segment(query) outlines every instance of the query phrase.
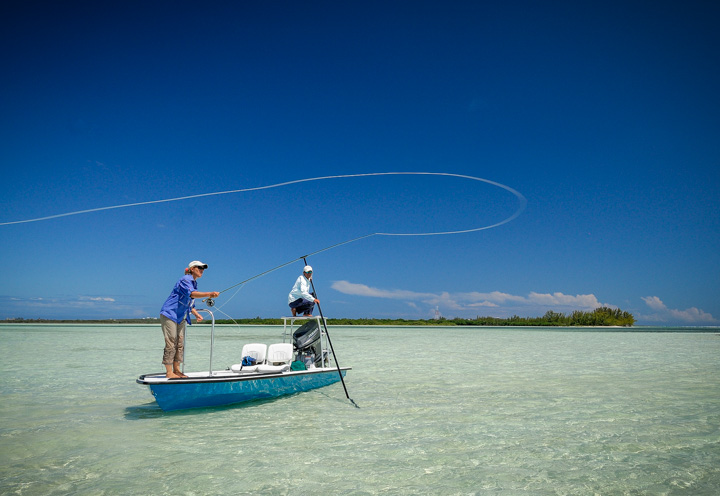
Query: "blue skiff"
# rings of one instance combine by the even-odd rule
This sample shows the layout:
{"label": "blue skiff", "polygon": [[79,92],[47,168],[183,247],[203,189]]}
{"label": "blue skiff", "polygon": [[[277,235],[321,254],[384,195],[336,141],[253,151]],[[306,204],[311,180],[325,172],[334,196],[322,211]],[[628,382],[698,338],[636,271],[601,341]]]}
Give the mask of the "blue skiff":
{"label": "blue skiff", "polygon": [[[141,375],[136,383],[147,385],[161,409],[164,411],[225,405],[298,393],[326,386],[341,380],[337,368],[326,367],[299,371],[285,371],[277,373],[264,373],[260,372],[241,374],[230,371],[215,372],[209,377],[206,372],[198,373],[188,373],[188,379],[166,379],[164,374]],[[344,376],[350,368],[344,367],[339,370]]]}
{"label": "blue skiff", "polygon": [[[241,357],[253,359],[229,367],[224,370],[213,371],[212,352],[214,344],[214,319],[213,315],[210,352],[210,365],[207,371],[185,373],[186,379],[168,379],[164,373],[144,374],[135,381],[139,384],[147,385],[161,409],[165,411],[226,405],[293,394],[323,387],[340,381],[351,367],[330,366],[334,355],[324,346],[328,339],[320,321],[321,317],[284,317],[283,342],[268,345],[261,343],[249,343],[242,347]],[[296,320],[307,321],[293,333]],[[201,310],[213,314],[208,309]]]}

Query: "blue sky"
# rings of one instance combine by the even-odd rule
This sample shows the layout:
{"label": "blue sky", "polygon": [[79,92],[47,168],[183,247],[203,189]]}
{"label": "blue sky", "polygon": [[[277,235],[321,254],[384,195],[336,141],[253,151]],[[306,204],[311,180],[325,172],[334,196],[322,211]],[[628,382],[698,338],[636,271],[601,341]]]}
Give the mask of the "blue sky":
{"label": "blue sky", "polygon": [[[542,315],[548,310],[568,312],[608,305],[632,312],[640,325],[717,325],[720,321],[720,103],[718,62],[720,6],[714,2],[329,2],[26,2],[4,2],[0,10],[0,86],[0,162],[1,166],[0,249],[6,272],[0,296],[0,318],[123,318],[155,316],[187,263],[196,258],[210,264],[199,289],[220,291],[308,253],[375,232],[416,233],[469,229],[495,224],[516,212],[519,199],[493,184],[447,176],[389,175],[314,181],[263,190],[114,209],[33,222],[13,222],[97,208],[271,185],[314,177],[412,171],[467,175],[506,185],[522,194],[528,203],[520,217],[493,229],[447,236],[373,236],[310,256],[324,313],[330,317],[431,318],[437,308],[444,317]],[[216,317],[287,316],[286,296],[304,264],[295,262],[220,295]]]}

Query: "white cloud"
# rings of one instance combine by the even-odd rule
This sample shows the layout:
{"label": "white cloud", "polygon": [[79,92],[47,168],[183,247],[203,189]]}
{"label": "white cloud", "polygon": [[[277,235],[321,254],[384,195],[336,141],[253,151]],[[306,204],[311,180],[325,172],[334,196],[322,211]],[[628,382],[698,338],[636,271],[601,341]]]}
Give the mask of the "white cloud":
{"label": "white cloud", "polygon": [[648,307],[652,309],[656,313],[642,317],[646,320],[657,322],[680,321],[684,323],[704,323],[706,324],[717,323],[717,320],[709,313],[695,307],[692,307],[685,310],[671,309],[666,306],[658,296],[649,296],[647,297],[641,297]]}
{"label": "white cloud", "polygon": [[7,299],[13,303],[14,308],[41,309],[66,308],[77,308],[81,309],[90,308],[102,308],[107,306],[106,303],[115,303],[116,299],[109,297],[100,297],[78,296],[76,297],[36,297],[22,298],[12,297]]}
{"label": "white cloud", "polygon": [[347,281],[337,281],[332,284],[332,288],[344,294],[358,296],[407,301],[416,307],[418,302],[430,307],[436,307],[459,314],[470,314],[478,312],[481,308],[492,309],[508,315],[514,312],[522,311],[527,314],[542,314],[548,310],[560,311],[591,310],[604,306],[615,308],[615,306],[599,302],[596,296],[592,294],[578,295],[567,295],[560,292],[548,293],[531,292],[528,296],[515,295],[496,291],[486,293],[476,292],[454,293],[447,292],[435,293],[423,293],[406,290],[374,288],[363,284],[352,283]]}
{"label": "white cloud", "polygon": [[646,304],[652,309],[658,311],[664,311],[668,309],[663,302],[656,296],[650,296],[648,297],[642,297]]}
{"label": "white cloud", "polygon": [[593,294],[579,295],[572,296],[557,292],[550,294],[542,294],[531,292],[529,296],[529,300],[542,305],[562,307],[573,307],[590,310],[604,306],[612,307],[612,305],[605,304],[601,304]]}
{"label": "white cloud", "polygon": [[466,297],[470,301],[493,304],[497,305],[509,302],[524,302],[526,298],[496,291],[489,293],[472,292],[468,293],[459,293]]}
{"label": "white cloud", "polygon": [[495,308],[499,306],[498,304],[488,301],[483,301],[481,302],[474,303],[470,303],[469,302],[468,307],[476,308],[481,307],[486,307]]}
{"label": "white cloud", "polygon": [[99,301],[104,302],[114,302],[115,300],[114,298],[106,297],[84,297],[82,296],[78,299],[81,300]]}
{"label": "white cloud", "polygon": [[435,295],[427,293],[420,293],[402,290],[386,290],[370,287],[363,284],[351,283],[347,281],[337,281],[332,284],[332,288],[344,294],[360,296],[384,298],[389,299],[413,300],[427,298]]}
{"label": "white cloud", "polygon": [[701,310],[695,307],[690,308],[682,311],[674,309],[670,311],[673,316],[681,320],[689,322],[696,322],[707,323],[716,322],[712,315]]}
{"label": "white cloud", "polygon": [[129,318],[135,316],[145,316],[154,314],[145,306],[136,303],[130,296],[111,296],[70,295],[37,297],[11,297],[0,295],[0,319],[10,318],[45,319]]}

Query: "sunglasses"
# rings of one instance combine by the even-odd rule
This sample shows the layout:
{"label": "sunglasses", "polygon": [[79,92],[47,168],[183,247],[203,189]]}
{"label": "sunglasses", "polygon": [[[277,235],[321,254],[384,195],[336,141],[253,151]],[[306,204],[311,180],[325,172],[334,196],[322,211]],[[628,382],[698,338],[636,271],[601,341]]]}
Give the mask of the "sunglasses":
{"label": "sunglasses", "polygon": [[193,268],[196,268],[202,271],[206,270],[205,269],[205,267],[196,266]]}

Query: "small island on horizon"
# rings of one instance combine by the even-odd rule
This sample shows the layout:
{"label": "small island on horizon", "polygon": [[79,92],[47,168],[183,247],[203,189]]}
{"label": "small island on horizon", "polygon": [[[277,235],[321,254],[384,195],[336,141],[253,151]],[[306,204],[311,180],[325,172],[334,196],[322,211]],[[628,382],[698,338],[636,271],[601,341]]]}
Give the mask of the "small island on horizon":
{"label": "small island on horizon", "polygon": [[[516,315],[508,318],[486,317],[479,316],[474,319],[463,318],[409,319],[367,318],[327,318],[327,325],[350,326],[356,325],[373,326],[484,326],[492,327],[507,326],[545,326],[568,327],[632,327],[635,322],[634,316],[628,312],[607,307],[600,307],[590,312],[574,311],[570,314],[548,311],[541,317],[520,317]],[[23,318],[7,319],[3,323],[73,323],[96,324],[147,324],[160,323],[158,318],[147,317],[138,319],[76,319],[72,320],[58,319],[27,319]],[[254,318],[222,319],[216,319],[215,324],[264,325],[283,325],[283,318],[262,318],[258,316]],[[209,320],[204,320],[200,325],[210,324]]]}

